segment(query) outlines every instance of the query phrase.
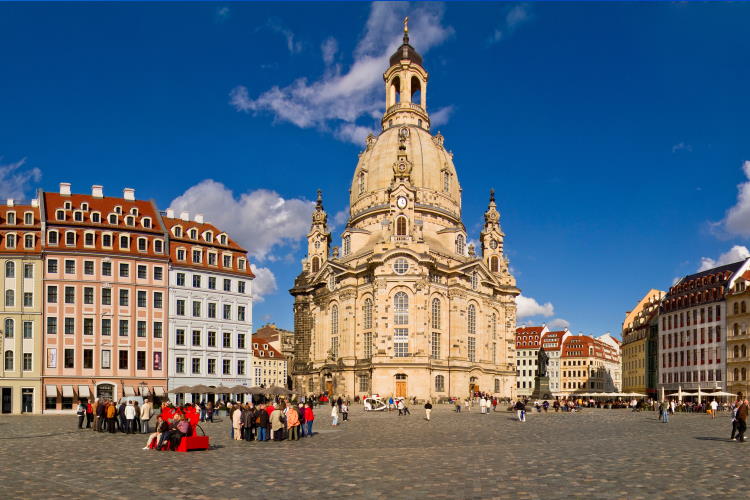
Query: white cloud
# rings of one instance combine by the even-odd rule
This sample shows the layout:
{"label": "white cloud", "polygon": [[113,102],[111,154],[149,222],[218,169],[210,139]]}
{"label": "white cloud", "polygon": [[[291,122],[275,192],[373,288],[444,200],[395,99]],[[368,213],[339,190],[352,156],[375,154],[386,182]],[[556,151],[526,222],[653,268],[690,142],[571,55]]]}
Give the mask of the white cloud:
{"label": "white cloud", "polygon": [[561,330],[569,327],[570,323],[566,320],[562,318],[556,318],[547,323],[547,327],[551,330]]}
{"label": "white cloud", "polygon": [[256,301],[262,301],[265,296],[275,292],[277,289],[277,285],[275,276],[269,268],[263,267],[258,267],[251,263],[251,268],[256,277],[252,281],[252,286],[253,296]]}
{"label": "white cloud", "polygon": [[[437,4],[421,4],[373,2],[364,32],[355,49],[351,66],[345,71],[338,65],[332,65],[339,45],[332,38],[325,41],[321,49],[326,69],[321,77],[313,81],[305,77],[299,78],[287,86],[273,86],[253,99],[246,86],[237,86],[230,93],[230,102],[236,110],[251,113],[269,113],[274,117],[274,121],[291,123],[301,128],[314,128],[332,133],[337,139],[362,145],[365,136],[372,130],[372,123],[383,111],[384,100],[382,85],[382,73],[388,65],[388,58],[402,41],[402,20],[408,13],[411,21],[409,28],[411,40],[419,52],[424,54],[432,47],[441,43],[453,33],[453,29],[442,24],[444,6]],[[440,118],[447,119],[449,112],[444,112]]]}
{"label": "white cloud", "polygon": [[17,200],[26,200],[26,193],[32,190],[34,182],[38,182],[41,178],[41,170],[37,168],[22,169],[26,162],[25,158],[14,163],[0,164],[0,198],[3,201],[10,198]]}
{"label": "white cloud", "polygon": [[216,9],[215,14],[215,22],[220,23],[225,21],[229,18],[230,14],[230,9],[228,6],[224,6]]}
{"label": "white cloud", "polygon": [[531,19],[532,15],[531,10],[531,4],[523,3],[514,6],[505,10],[503,18],[488,39],[488,43],[493,44],[505,39],[513,34],[517,27]]}
{"label": "white cloud", "polygon": [[302,51],[303,47],[302,42],[295,40],[295,35],[291,29],[286,26],[277,18],[268,19],[267,25],[271,30],[282,35],[285,38],[288,49],[291,54],[296,54]]}
{"label": "white cloud", "polygon": [[335,228],[342,226],[347,223],[350,213],[350,209],[348,205],[347,207],[336,213],[333,218],[333,222],[332,226]]}
{"label": "white cloud", "polygon": [[448,123],[450,116],[454,110],[454,106],[447,106],[430,113],[430,118],[431,126],[435,127],[443,125]]}
{"label": "white cloud", "polygon": [[517,312],[516,314],[519,319],[521,318],[537,316],[543,316],[548,317],[554,315],[554,306],[549,302],[540,305],[535,299],[521,295],[516,297]]}
{"label": "white cloud", "polygon": [[672,146],[672,153],[676,153],[680,151],[691,152],[693,151],[692,145],[684,143],[685,142],[681,142]]}
{"label": "white cloud", "polygon": [[720,222],[711,224],[715,227],[719,227],[731,235],[736,235],[746,237],[750,237],[750,161],[745,161],[742,167],[744,174],[748,180],[738,185],[738,192],[736,204],[727,211],[724,218]]}
{"label": "white cloud", "polygon": [[750,252],[747,247],[739,245],[735,245],[728,251],[720,255],[716,260],[706,257],[702,257],[700,266],[698,272],[707,270],[716,267],[744,260],[750,256]]}

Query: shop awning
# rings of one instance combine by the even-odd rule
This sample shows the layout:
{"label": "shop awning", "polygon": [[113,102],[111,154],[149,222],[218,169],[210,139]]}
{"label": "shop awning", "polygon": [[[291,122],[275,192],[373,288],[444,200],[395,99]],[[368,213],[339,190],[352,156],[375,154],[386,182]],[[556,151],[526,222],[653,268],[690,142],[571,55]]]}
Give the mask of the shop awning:
{"label": "shop awning", "polygon": [[45,387],[46,393],[46,397],[52,398],[56,398],[57,396],[57,386],[55,385],[46,385]]}
{"label": "shop awning", "polygon": [[124,391],[125,396],[135,396],[135,391],[133,387],[131,386],[125,386]]}
{"label": "shop awning", "polygon": [[140,386],[139,388],[141,397],[142,396],[147,396],[148,394],[148,387],[146,386]]}
{"label": "shop awning", "polygon": [[63,385],[62,388],[62,396],[65,398],[73,398],[74,396],[73,386],[71,385]]}
{"label": "shop awning", "polygon": [[87,385],[79,385],[78,388],[78,394],[79,398],[88,398],[90,397],[90,393],[89,386]]}
{"label": "shop awning", "polygon": [[160,386],[155,386],[153,389],[155,395],[158,396],[164,396],[165,394],[165,392],[164,387]]}

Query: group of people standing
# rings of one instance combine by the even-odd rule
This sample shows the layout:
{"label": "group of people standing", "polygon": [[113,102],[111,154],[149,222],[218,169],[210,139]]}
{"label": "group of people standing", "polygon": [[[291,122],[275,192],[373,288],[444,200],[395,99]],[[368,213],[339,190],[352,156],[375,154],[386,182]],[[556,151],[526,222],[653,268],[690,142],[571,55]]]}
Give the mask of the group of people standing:
{"label": "group of people standing", "polygon": [[78,418],[78,428],[82,430],[84,421],[86,422],[85,428],[91,428],[96,432],[107,432],[114,433],[119,432],[131,434],[136,433],[149,433],[149,421],[152,415],[153,405],[147,397],[143,405],[139,405],[137,401],[123,401],[118,405],[113,401],[108,399],[102,400],[96,398],[93,403],[79,400],[76,411]]}
{"label": "group of people standing", "polygon": [[279,441],[286,439],[295,440],[313,435],[313,424],[315,417],[311,403],[304,403],[294,404],[281,400],[276,403],[270,402],[256,405],[252,403],[235,404],[228,408],[231,424],[230,437],[235,440],[256,441],[274,440]]}

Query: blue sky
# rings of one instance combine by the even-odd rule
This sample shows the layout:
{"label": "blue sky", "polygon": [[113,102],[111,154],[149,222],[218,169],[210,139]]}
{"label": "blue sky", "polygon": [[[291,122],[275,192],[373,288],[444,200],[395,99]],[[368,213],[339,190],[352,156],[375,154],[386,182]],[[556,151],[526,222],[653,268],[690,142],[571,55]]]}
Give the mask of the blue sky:
{"label": "blue sky", "polygon": [[750,123],[750,39],[745,35],[750,9],[747,3],[530,3],[367,4],[335,3],[0,4],[0,196],[29,197],[37,187],[55,191],[60,181],[72,182],[74,192],[87,192],[92,184],[103,184],[109,196],[133,186],[139,198],[155,200],[158,206],[201,212],[236,236],[250,251],[258,273],[257,288],[262,297],[253,310],[256,327],[267,321],[292,328],[290,288],[304,252],[301,242],[309,226],[310,201],[320,187],[337,235],[341,229],[352,173],[367,130],[375,127],[383,106],[382,79],[386,57],[398,41],[403,15],[410,15],[411,43],[422,53],[431,76],[427,104],[454,155],[464,195],[464,223],[476,239],[490,186],[496,188],[508,255],[524,297],[518,323],[552,322],[591,334],[618,332],[624,314],[650,288],[668,289],[675,277],[746,256],[750,231]]}

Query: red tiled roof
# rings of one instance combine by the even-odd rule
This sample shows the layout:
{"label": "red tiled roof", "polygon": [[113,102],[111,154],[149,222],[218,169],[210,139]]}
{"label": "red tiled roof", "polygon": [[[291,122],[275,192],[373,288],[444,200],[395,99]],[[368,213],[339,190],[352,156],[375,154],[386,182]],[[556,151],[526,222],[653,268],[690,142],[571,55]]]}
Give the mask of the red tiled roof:
{"label": "red tiled roof", "polygon": [[[79,226],[105,228],[122,231],[134,231],[150,233],[163,233],[158,221],[159,216],[152,202],[141,200],[127,200],[123,198],[107,197],[97,198],[90,195],[79,194],[63,195],[53,192],[43,192],[46,219],[48,226]],[[109,224],[109,215],[115,213],[115,207],[121,207],[121,212],[118,216],[118,224]],[[137,209],[137,215],[133,215],[135,226],[125,225],[125,217],[130,216],[133,208]],[[61,209],[65,211],[65,220],[61,221],[56,219],[56,212]],[[98,211],[101,217],[101,222],[97,223],[91,220],[91,215]],[[82,220],[77,222],[74,218],[74,211],[82,211]],[[151,228],[145,228],[142,223],[147,216],[151,222]],[[88,203],[88,211],[81,210],[83,203]],[[71,209],[65,210],[65,202],[71,202]]]}
{"label": "red tiled roof", "polygon": [[[253,353],[256,359],[273,359],[284,360],[285,358],[279,351],[274,348],[271,344],[265,343],[260,339],[254,339],[253,346],[257,343],[258,344],[258,348],[253,347]],[[264,353],[262,357],[260,354],[260,351]],[[268,354],[270,353],[274,354],[271,356]]]}
{"label": "red tiled roof", "polygon": [[[39,254],[41,251],[41,242],[40,233],[41,225],[39,208],[28,205],[16,205],[12,206],[2,205],[0,208],[0,253],[7,253],[27,255],[32,254]],[[7,248],[7,233],[16,234],[15,248]],[[25,236],[30,233],[34,235],[34,246],[31,248],[25,248]],[[33,218],[32,224],[28,225],[24,223],[24,216],[26,212],[33,212]],[[8,212],[15,212],[15,224],[8,224]]]}

